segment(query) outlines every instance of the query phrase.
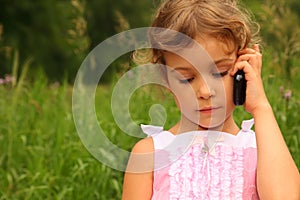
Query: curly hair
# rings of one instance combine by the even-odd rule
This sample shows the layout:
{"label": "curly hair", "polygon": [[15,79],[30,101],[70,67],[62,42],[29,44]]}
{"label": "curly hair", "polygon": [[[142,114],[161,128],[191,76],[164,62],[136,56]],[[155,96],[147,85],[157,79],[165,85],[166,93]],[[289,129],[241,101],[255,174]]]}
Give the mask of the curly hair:
{"label": "curly hair", "polygon": [[[194,39],[196,36],[204,38],[207,36],[214,37],[227,46],[228,53],[231,53],[236,50],[240,50],[245,48],[260,41],[259,34],[259,26],[256,22],[252,20],[253,17],[250,12],[238,4],[237,0],[164,0],[159,7],[152,23],[150,27],[157,27],[174,30],[184,34]],[[151,56],[145,57],[145,51],[143,57],[151,58],[151,61],[155,63],[163,63],[163,52],[159,49],[152,49]],[[161,43],[160,38],[150,37],[150,42],[153,44]],[[137,54],[135,54],[134,58],[138,58]]]}

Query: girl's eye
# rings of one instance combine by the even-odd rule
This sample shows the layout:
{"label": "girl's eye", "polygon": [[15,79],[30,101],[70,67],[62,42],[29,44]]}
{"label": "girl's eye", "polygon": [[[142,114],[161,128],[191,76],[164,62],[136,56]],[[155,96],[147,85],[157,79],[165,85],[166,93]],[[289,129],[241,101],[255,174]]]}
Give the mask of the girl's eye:
{"label": "girl's eye", "polygon": [[215,73],[211,74],[216,78],[224,77],[224,76],[228,74],[228,71],[223,71],[225,72]]}
{"label": "girl's eye", "polygon": [[193,81],[195,79],[193,78],[189,78],[187,79],[181,79],[180,78],[179,83],[183,84],[187,84]]}

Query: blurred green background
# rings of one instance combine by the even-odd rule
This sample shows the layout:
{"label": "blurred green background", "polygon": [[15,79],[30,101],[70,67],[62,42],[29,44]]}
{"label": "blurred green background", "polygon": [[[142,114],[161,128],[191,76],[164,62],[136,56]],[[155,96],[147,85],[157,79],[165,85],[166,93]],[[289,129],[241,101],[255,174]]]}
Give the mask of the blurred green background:
{"label": "blurred green background", "polygon": [[[72,117],[72,86],[77,71],[83,60],[92,49],[105,39],[119,32],[132,28],[148,26],[159,0],[120,0],[116,1],[106,0],[45,0],[41,1],[23,0],[0,0],[0,200],[21,199],[121,199],[123,173],[109,168],[94,159],[83,146],[77,134]],[[263,62],[263,79],[267,95],[273,107],[277,119],[296,164],[300,169],[300,116],[299,112],[300,74],[300,0],[243,0],[242,3],[252,11],[255,18],[260,23],[264,58]],[[100,125],[113,143],[128,151],[138,139],[130,137],[122,132],[114,122],[110,108],[110,100],[114,85],[120,76],[131,67],[126,58],[113,63],[105,73],[96,95],[96,109]],[[180,116],[169,94],[159,88],[141,88],[132,96],[130,108],[133,120],[137,123],[150,123],[148,112],[151,105],[159,103],[165,107],[168,115],[165,127],[170,127]],[[240,107],[234,112],[238,123],[250,116]]]}

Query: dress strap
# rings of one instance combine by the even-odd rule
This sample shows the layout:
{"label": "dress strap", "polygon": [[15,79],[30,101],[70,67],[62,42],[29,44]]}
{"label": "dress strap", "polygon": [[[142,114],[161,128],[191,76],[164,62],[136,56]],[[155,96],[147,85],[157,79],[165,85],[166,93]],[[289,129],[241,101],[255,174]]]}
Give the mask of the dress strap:
{"label": "dress strap", "polygon": [[254,119],[253,118],[249,120],[244,120],[242,123],[241,128],[242,126],[242,131],[245,132],[246,132],[250,131],[252,127],[254,124]]}
{"label": "dress strap", "polygon": [[149,136],[151,136],[159,133],[163,131],[163,127],[159,126],[147,125],[141,124],[141,128],[143,132]]}

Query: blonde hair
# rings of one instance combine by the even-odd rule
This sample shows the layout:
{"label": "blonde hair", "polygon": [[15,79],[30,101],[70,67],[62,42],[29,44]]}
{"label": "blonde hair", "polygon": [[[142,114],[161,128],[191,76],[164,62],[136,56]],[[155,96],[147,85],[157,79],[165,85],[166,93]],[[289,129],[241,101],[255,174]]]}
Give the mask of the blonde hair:
{"label": "blonde hair", "polygon": [[[164,0],[158,9],[152,24],[150,25],[153,27],[157,27],[174,30],[184,34],[194,39],[196,36],[205,38],[207,36],[211,36],[226,44],[229,53],[234,51],[243,49],[251,45],[259,42],[259,35],[258,37],[259,28],[258,24],[253,21],[250,12],[238,5],[237,0]],[[152,49],[151,55],[145,56],[145,50],[143,53],[142,58],[151,61],[155,63],[163,63],[163,52],[159,49]],[[162,42],[154,37],[150,37],[151,44]],[[139,60],[139,54],[135,52],[134,57],[135,60]]]}

